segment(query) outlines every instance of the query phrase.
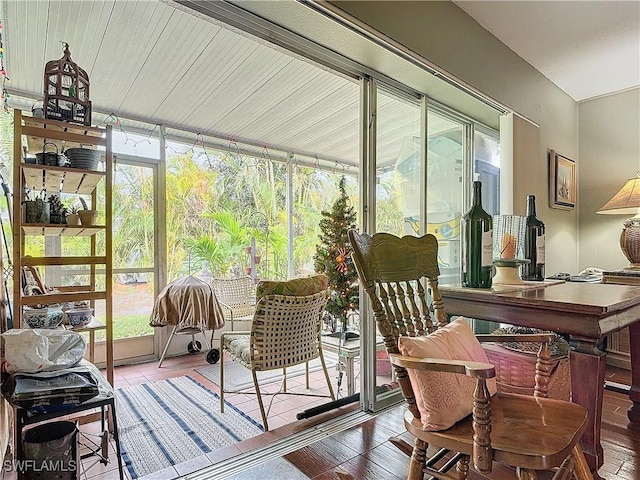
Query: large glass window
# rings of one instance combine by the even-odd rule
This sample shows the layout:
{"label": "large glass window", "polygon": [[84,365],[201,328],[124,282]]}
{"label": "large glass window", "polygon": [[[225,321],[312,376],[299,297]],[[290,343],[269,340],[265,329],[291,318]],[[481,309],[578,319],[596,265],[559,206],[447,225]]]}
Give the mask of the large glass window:
{"label": "large glass window", "polygon": [[[167,215],[168,275],[169,281],[188,273],[196,273],[203,277],[233,277],[249,275],[255,278],[286,279],[291,265],[294,277],[314,273],[313,256],[318,242],[321,211],[330,209],[338,194],[338,183],[343,174],[346,178],[349,194],[357,206],[357,183],[353,174],[339,166],[333,169],[301,166],[293,159],[288,170],[287,163],[272,159],[267,155],[256,157],[245,155],[233,150],[226,152],[190,148],[170,142],[167,151]],[[292,198],[291,209],[293,232],[289,232],[287,197],[287,170],[291,171]],[[253,266],[247,251],[250,245],[255,249]],[[293,242],[293,257],[289,258],[290,237]]]}
{"label": "large glass window", "polygon": [[460,254],[460,223],[464,208],[463,193],[463,174],[465,131],[465,125],[449,117],[430,110],[427,115],[428,140],[427,145],[427,232],[435,235],[438,241],[438,259],[441,272],[440,282],[444,284],[459,282],[461,265]]}
{"label": "large glass window", "polygon": [[[370,113],[375,120],[375,170],[368,181],[375,182],[375,199],[368,199],[365,203],[375,202],[375,231],[404,235],[434,234],[438,241],[438,258],[441,284],[454,284],[460,282],[461,257],[460,230],[462,217],[466,211],[471,180],[477,176],[483,183],[483,203],[492,214],[499,213],[499,145],[497,133],[443,108],[434,106],[425,99],[422,110],[419,103],[390,93],[371,82],[372,90],[375,94],[374,110]],[[373,394],[375,399],[371,404],[377,409],[393,401],[395,397],[388,389],[392,375],[378,336],[374,353],[373,342],[361,346],[372,360],[363,363],[365,379],[375,378],[375,384],[366,380],[364,384],[368,391],[366,396]],[[370,325],[364,325],[366,333],[376,329]],[[370,385],[375,386],[375,390],[369,390]],[[365,318],[372,318],[369,311]],[[420,223],[426,218],[426,226]]]}
{"label": "large glass window", "polygon": [[377,99],[376,174],[376,231],[392,233],[401,236],[407,234],[417,235],[419,231],[421,178],[420,171],[420,107],[418,103],[378,90]]}
{"label": "large glass window", "polygon": [[482,198],[483,208],[490,214],[495,215],[500,213],[500,207],[499,203],[500,195],[500,164],[499,137],[497,133],[475,125],[474,134],[474,158],[473,163],[474,173],[477,174],[483,186],[482,193]]}

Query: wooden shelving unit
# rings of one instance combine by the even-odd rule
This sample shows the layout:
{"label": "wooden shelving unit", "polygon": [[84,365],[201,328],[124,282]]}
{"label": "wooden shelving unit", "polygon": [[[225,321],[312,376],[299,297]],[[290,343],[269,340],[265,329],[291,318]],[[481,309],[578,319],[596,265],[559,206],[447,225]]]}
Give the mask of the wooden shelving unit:
{"label": "wooden shelving unit", "polygon": [[[23,116],[21,110],[14,110],[14,165],[13,188],[14,193],[13,212],[13,254],[14,272],[13,295],[14,328],[22,328],[22,307],[28,305],[47,304],[87,300],[93,304],[97,301],[105,301],[105,318],[96,320],[84,328],[74,330],[90,332],[90,354],[93,358],[95,330],[106,329],[106,368],[108,381],[113,385],[112,274],[112,184],[113,180],[112,129],[110,125],[103,128],[91,127],[52,120]],[[91,196],[94,209],[97,201],[96,187],[105,181],[105,224],[93,226],[72,226],[60,224],[45,224],[23,223],[22,209],[26,188],[38,188],[46,191],[47,195],[64,193]],[[23,295],[21,283],[22,266],[37,266],[46,267],[57,265],[90,265],[90,283],[86,287],[69,289],[62,288],[60,293],[39,295]],[[23,144],[31,154],[43,151],[44,142],[54,142],[59,149],[86,146],[104,147],[104,171],[25,163]],[[23,255],[26,236],[85,237],[90,244],[90,256],[56,256],[36,257]],[[104,265],[104,290],[98,289],[96,279],[97,269]],[[104,235],[104,254],[97,255],[96,235]]]}

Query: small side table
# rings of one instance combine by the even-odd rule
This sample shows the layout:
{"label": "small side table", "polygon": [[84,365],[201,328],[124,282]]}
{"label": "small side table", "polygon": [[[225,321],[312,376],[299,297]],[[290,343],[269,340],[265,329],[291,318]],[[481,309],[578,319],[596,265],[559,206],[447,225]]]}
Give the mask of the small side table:
{"label": "small side table", "polygon": [[[349,396],[355,394],[355,376],[354,361],[360,354],[360,338],[352,339],[342,343],[341,338],[327,335],[323,335],[321,339],[323,350],[325,352],[329,352],[338,354],[340,360],[345,359],[347,382],[347,393]],[[381,351],[386,349],[382,337],[377,337],[376,342],[376,351]]]}

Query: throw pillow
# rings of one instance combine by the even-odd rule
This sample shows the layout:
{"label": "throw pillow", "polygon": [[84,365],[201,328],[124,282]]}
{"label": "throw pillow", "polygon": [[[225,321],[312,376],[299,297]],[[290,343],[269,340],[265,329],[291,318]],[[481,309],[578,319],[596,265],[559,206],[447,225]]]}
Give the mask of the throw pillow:
{"label": "throw pillow", "polygon": [[[473,393],[476,383],[476,379],[463,375],[451,373],[407,370],[414,391],[424,430],[430,431],[445,430],[472,413],[473,405]],[[444,326],[427,336],[419,337],[399,337],[398,346],[401,354],[416,357],[425,357],[449,360],[468,360],[489,363],[485,353],[464,317],[460,317],[454,321]],[[497,392],[495,379],[486,380],[490,396]]]}
{"label": "throw pillow", "polygon": [[256,302],[266,295],[273,294],[297,296],[301,296],[312,295],[328,288],[328,278],[322,274],[294,279],[286,281],[260,281],[256,288]]}

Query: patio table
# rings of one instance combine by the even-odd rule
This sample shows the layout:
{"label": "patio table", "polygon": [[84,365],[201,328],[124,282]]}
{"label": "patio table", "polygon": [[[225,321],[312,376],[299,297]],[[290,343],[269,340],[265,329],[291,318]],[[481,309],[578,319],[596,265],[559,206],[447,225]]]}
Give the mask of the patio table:
{"label": "patio table", "polygon": [[[338,354],[339,361],[345,360],[347,383],[347,394],[352,396],[355,392],[355,371],[354,364],[355,358],[360,355],[360,337],[349,339],[342,343],[341,337],[327,335],[323,335],[321,339],[322,346],[324,351]],[[382,337],[376,337],[376,351],[380,351],[385,350],[384,342]]]}

